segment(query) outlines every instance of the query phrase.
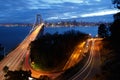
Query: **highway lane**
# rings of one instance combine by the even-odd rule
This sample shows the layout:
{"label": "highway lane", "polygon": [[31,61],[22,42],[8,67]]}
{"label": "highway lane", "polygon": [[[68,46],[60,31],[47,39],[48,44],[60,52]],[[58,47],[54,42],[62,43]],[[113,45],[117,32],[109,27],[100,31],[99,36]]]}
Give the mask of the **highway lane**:
{"label": "highway lane", "polygon": [[[89,51],[91,52],[90,53],[88,59],[85,64],[82,68],[83,69],[79,69],[81,70],[77,72],[74,76],[69,79],[72,80],[83,80],[84,76],[88,75],[85,73],[89,73],[88,72],[91,67],[90,64],[91,66],[92,60],[92,50]],[[91,48],[92,49],[93,44],[94,43],[90,40],[89,40],[87,44],[89,45],[87,46],[91,46]],[[92,44],[90,45],[91,42]]]}
{"label": "highway lane", "polygon": [[41,70],[37,71],[36,70],[32,68],[30,64],[32,63],[30,62],[29,64],[29,60],[30,52],[28,51],[26,55],[24,66],[26,69],[27,70],[31,70],[32,74],[32,77],[38,78],[42,75],[46,75],[53,79],[54,79],[62,73],[65,72],[63,71],[71,67],[72,66],[73,66],[81,60],[84,55],[84,49],[83,49],[85,45],[85,42],[81,42],[83,43],[79,43],[76,47],[74,51],[68,60],[66,64],[61,72],[53,72],[41,71],[43,70],[39,71]]}
{"label": "highway lane", "polygon": [[63,69],[63,71],[68,69],[69,68],[73,66],[81,60],[84,54],[84,48],[83,50],[85,43],[86,42],[81,42],[83,43],[79,43],[74,50],[72,54],[66,63]]}
{"label": "highway lane", "polygon": [[3,69],[6,65],[7,66],[10,68],[8,69],[14,71],[19,69],[21,65],[21,64],[24,59],[26,55],[27,50],[28,52],[28,47],[31,42],[31,41],[35,40],[38,35],[44,24],[43,23],[37,26],[36,27],[22,42],[17,46],[17,48],[10,52],[0,63],[0,79],[3,80],[4,78],[4,77],[5,72],[4,74]]}
{"label": "highway lane", "polygon": [[[82,68],[83,69],[81,69],[74,75],[68,79],[67,80],[90,80],[90,79],[95,73],[99,71],[98,67],[99,69],[100,64],[97,64],[101,62],[100,61],[99,48],[100,48],[97,42],[98,40],[98,42],[102,39],[100,38],[90,38],[92,39],[88,39],[86,43],[86,47],[85,44],[85,42],[82,43],[77,46],[74,51],[72,55],[71,56],[63,69],[64,70],[70,67],[70,66],[74,66],[72,65],[76,63],[74,62],[78,62],[76,61],[80,59],[78,58],[82,58],[80,57],[84,55],[82,54],[84,51],[81,53],[82,50],[85,50],[86,53],[90,47],[90,54],[87,61],[86,62]],[[46,75],[52,78],[53,79],[57,77],[55,76],[58,76],[62,73],[64,72],[52,73],[41,71],[37,71],[35,70],[30,66],[29,59],[30,52],[28,51],[26,55],[24,66],[27,67],[25,68],[32,71],[32,77],[34,77],[38,78],[42,75]]]}
{"label": "highway lane", "polygon": [[97,39],[95,39],[94,45],[92,50],[93,52],[93,58],[92,56],[93,59],[90,70],[89,71],[86,76],[85,76],[83,80],[91,80],[91,79],[94,75],[98,73],[99,75],[101,62],[100,52],[101,44],[100,46],[101,43],[102,42]]}
{"label": "highway lane", "polygon": [[[100,46],[101,42],[99,42],[103,39],[99,38],[92,38],[91,40],[90,38],[87,44],[90,46],[91,46],[90,51],[89,57],[87,61],[83,67],[83,68],[79,70],[76,74],[71,77],[69,77],[71,78],[67,80],[91,80],[91,79],[97,72],[98,74],[100,70],[100,66],[101,62],[100,59],[100,55],[99,51],[101,47]],[[93,44],[90,45],[91,42]]]}

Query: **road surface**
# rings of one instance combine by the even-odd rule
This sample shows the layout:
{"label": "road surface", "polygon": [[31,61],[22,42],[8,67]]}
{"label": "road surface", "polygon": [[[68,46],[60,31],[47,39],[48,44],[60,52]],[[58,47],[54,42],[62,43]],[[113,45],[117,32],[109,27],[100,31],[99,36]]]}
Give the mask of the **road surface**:
{"label": "road surface", "polygon": [[62,73],[64,72],[60,71],[62,72],[52,72],[40,70],[42,71],[38,70],[40,71],[38,71],[32,68],[30,64],[31,64],[29,56],[30,56],[30,52],[28,51],[26,54],[25,62],[24,65],[25,69],[29,71],[30,69],[31,73],[31,76],[35,78],[38,78],[43,75],[46,75],[52,79],[54,79]]}
{"label": "road surface", "polygon": [[99,73],[100,69],[101,60],[100,59],[100,55],[99,51],[101,47],[101,38],[93,38],[89,39],[87,43],[89,47],[90,46],[91,46],[90,49],[90,53],[88,59],[84,65],[78,72],[68,79],[69,80],[91,80],[92,77],[97,73]]}
{"label": "road surface", "polygon": [[42,28],[44,24],[42,22],[40,25],[36,26],[36,27],[22,42],[16,47],[17,48],[12,51],[5,57],[4,58],[0,63],[0,80],[4,80],[4,74],[6,73],[3,72],[3,68],[6,66],[10,67],[9,68],[9,70],[14,71],[20,69],[20,66],[22,66],[22,64],[26,55],[26,54],[28,50],[29,45],[31,42],[31,41],[35,40]]}
{"label": "road surface", "polygon": [[71,67],[78,63],[82,58],[84,55],[84,48],[85,42],[81,42],[83,43],[79,43],[76,47],[68,60],[65,65],[63,69],[63,71],[66,70]]}

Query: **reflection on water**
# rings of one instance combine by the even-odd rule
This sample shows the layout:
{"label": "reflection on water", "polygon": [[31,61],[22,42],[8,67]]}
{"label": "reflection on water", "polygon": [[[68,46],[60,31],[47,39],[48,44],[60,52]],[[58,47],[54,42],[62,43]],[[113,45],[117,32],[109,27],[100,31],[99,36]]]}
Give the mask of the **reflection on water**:
{"label": "reflection on water", "polygon": [[46,32],[53,34],[56,32],[60,33],[61,34],[65,32],[66,31],[73,30],[71,29],[76,30],[89,34],[90,34],[94,37],[96,34],[97,36],[98,27],[94,26],[95,27],[48,27],[44,29],[44,33],[48,33]]}

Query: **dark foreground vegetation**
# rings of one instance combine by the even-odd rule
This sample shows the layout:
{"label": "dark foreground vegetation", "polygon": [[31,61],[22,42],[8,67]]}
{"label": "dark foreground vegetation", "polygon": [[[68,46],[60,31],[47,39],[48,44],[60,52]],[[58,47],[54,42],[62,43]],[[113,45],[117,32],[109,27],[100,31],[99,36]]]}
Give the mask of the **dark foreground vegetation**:
{"label": "dark foreground vegetation", "polygon": [[104,38],[103,43],[103,48],[100,50],[102,63],[101,69],[101,73],[96,75],[93,80],[120,80],[120,69],[119,71],[120,67],[120,37],[119,39],[120,35],[120,13],[118,13],[114,15],[114,22],[110,25],[109,29],[111,34],[109,35],[111,36],[106,36],[106,38]]}
{"label": "dark foreground vegetation", "polygon": [[[120,69],[119,71],[120,67],[120,37],[119,39],[120,35],[120,12],[118,13],[113,16],[114,18],[114,22],[109,26],[110,36],[105,36],[106,32],[108,32],[104,30],[106,30],[105,26],[104,28],[102,31],[103,32],[105,33],[104,36],[105,37],[106,37],[103,41],[104,45],[103,43],[103,47],[101,51],[101,61],[102,59],[101,73],[96,75],[93,80],[120,80]],[[116,8],[120,9],[120,0],[112,0],[112,1]],[[100,31],[100,35],[101,35],[101,31],[100,29],[99,33]],[[102,36],[103,38],[103,35]]]}
{"label": "dark foreground vegetation", "polygon": [[31,60],[31,62],[34,62],[35,68],[39,70],[39,69],[46,70],[56,70],[58,71],[62,69],[68,59],[72,53],[76,45],[81,42],[87,39],[88,37],[88,35],[80,32],[78,31],[70,30],[72,31],[65,32],[64,34],[60,34],[56,33],[52,35],[47,33],[48,34],[46,34],[38,39],[34,41],[30,44],[31,48],[30,51],[31,49],[31,56],[30,54]]}
{"label": "dark foreground vegetation", "polygon": [[2,60],[4,56],[2,55],[0,55],[0,62]]}
{"label": "dark foreground vegetation", "polygon": [[10,72],[9,67],[5,66],[3,69],[4,73],[5,73],[4,78],[5,76],[5,80],[51,80],[51,78],[47,77],[49,76],[43,75],[36,79],[37,78],[32,78],[31,75],[31,71],[24,71],[20,69],[20,70],[11,71]]}
{"label": "dark foreground vegetation", "polygon": [[1,43],[0,44],[0,61],[3,59],[4,55],[3,56],[4,52],[4,48],[5,49]]}

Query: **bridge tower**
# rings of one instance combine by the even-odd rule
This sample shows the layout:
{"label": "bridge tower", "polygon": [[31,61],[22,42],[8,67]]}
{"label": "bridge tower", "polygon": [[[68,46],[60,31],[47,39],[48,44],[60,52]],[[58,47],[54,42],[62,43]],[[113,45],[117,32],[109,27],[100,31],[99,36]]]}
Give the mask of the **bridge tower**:
{"label": "bridge tower", "polygon": [[42,22],[42,18],[40,14],[37,14],[36,17],[36,25],[43,23]]}
{"label": "bridge tower", "polygon": [[[42,17],[40,14],[37,14],[36,17],[36,21],[35,26],[36,26],[42,23],[43,22]],[[44,32],[44,26],[45,28],[44,24],[38,36],[41,37],[39,36],[43,36]]]}

